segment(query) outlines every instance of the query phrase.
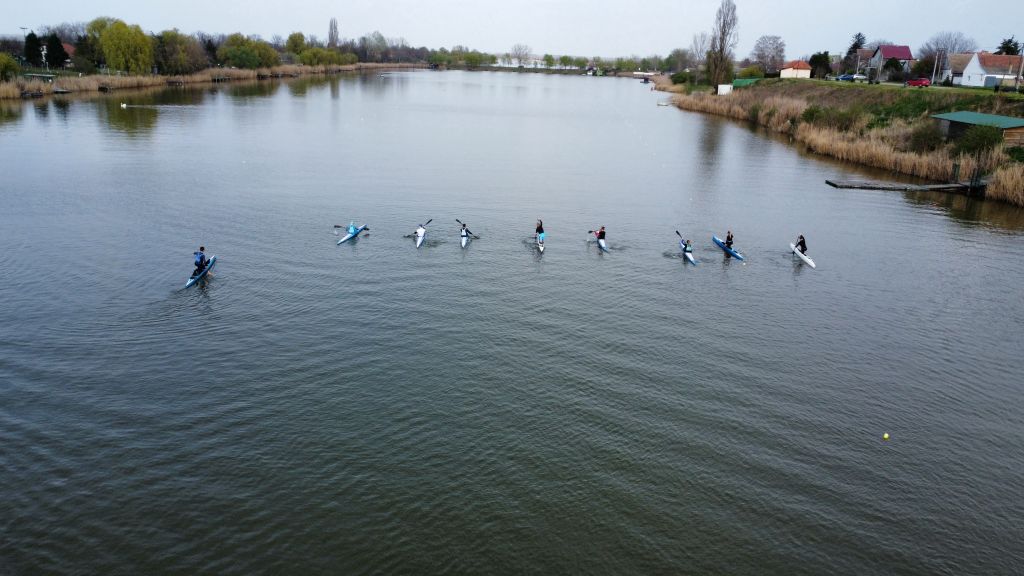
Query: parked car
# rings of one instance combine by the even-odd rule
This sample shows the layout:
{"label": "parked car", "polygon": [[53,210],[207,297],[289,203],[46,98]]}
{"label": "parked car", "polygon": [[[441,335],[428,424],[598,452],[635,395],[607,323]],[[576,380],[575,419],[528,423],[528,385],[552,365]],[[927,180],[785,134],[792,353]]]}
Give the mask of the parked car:
{"label": "parked car", "polygon": [[837,80],[841,81],[858,82],[862,82],[867,81],[867,76],[860,74],[845,74],[838,77]]}
{"label": "parked car", "polygon": [[919,78],[917,79],[909,80],[905,82],[905,86],[910,86],[921,87],[921,88],[930,86],[932,84],[928,78]]}

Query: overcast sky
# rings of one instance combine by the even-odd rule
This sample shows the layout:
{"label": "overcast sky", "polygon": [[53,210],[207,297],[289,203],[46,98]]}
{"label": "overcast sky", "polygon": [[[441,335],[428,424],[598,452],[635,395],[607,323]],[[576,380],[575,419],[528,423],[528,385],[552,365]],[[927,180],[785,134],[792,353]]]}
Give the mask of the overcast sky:
{"label": "overcast sky", "polygon": [[[437,48],[460,44],[486,52],[505,53],[516,43],[528,44],[536,55],[545,53],[611,57],[635,55],[666,54],[674,48],[688,46],[694,33],[710,29],[719,0],[349,0],[334,2],[327,0],[250,0],[245,2],[212,0],[142,0],[130,3],[119,0],[49,0],[40,4],[18,1],[8,2],[0,19],[0,35],[21,34],[20,26],[31,28],[68,21],[87,21],[100,15],[116,17],[153,32],[175,27],[184,32],[259,34],[265,39],[298,31],[326,39],[330,17],[338,17],[340,36],[351,39],[376,30],[391,38],[403,37],[410,45]],[[905,0],[784,0],[780,2],[736,0],[739,19],[738,58],[746,56],[760,35],[780,35],[787,44],[787,58],[796,58],[822,50],[845,52],[853,33],[861,31],[870,39],[887,39],[916,49],[934,33],[953,29],[973,37],[983,49],[993,50],[1001,39],[1013,35],[1024,38],[1024,2],[1012,1],[986,8],[977,0],[933,0],[913,3]]]}

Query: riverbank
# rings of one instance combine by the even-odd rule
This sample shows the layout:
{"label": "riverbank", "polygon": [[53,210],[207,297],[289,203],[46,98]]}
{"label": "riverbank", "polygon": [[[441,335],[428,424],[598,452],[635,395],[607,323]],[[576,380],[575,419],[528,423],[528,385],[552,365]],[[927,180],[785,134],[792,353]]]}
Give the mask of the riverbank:
{"label": "riverbank", "polygon": [[119,76],[99,75],[77,76],[58,76],[52,81],[19,78],[12,81],[0,82],[0,100],[23,98],[25,94],[44,96],[52,94],[126,90],[157,87],[276,78],[320,75],[379,70],[425,68],[427,65],[396,63],[359,63],[350,65],[321,65],[317,66],[285,65],[270,68],[250,69],[212,68],[190,75],[168,76],[153,75],[141,76]]}
{"label": "riverbank", "polygon": [[1024,97],[966,90],[935,88],[926,90],[805,80],[762,80],[753,86],[736,90],[728,96],[716,96],[707,91],[689,90],[685,87],[673,86],[667,78],[660,77],[655,80],[658,89],[675,93],[673,101],[680,109],[714,114],[748,122],[791,137],[812,152],[897,173],[943,182],[967,179],[977,171],[989,178],[985,197],[1024,207],[1024,164],[1014,161],[1001,144],[978,154],[959,153],[952,144],[936,138],[932,114],[964,110],[1024,117]]}

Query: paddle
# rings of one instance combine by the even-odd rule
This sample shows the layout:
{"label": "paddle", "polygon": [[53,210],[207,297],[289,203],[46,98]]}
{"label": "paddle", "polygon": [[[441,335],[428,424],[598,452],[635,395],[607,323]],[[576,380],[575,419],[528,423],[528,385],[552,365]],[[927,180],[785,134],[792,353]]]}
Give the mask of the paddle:
{"label": "paddle", "polygon": [[[424,228],[432,222],[432,218],[428,220],[427,219],[426,223],[419,225]],[[411,238],[417,235],[415,231],[413,233],[405,236],[403,237],[407,238]]]}
{"label": "paddle", "polygon": [[[467,226],[466,232],[475,239],[479,239],[479,236],[476,235],[470,231]],[[465,225],[462,221],[457,218],[456,217],[455,221],[461,225],[465,226]]]}
{"label": "paddle", "polygon": [[675,232],[680,238],[681,240],[682,238],[682,237],[679,231],[677,229]]}

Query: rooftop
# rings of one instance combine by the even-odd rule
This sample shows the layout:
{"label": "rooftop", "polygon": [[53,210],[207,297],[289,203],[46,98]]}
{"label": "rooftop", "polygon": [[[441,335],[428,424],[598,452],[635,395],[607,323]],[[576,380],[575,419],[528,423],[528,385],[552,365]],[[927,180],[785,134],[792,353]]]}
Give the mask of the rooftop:
{"label": "rooftop", "polygon": [[949,113],[933,115],[932,118],[954,122],[973,125],[991,126],[1002,129],[1007,129],[1024,127],[1024,118],[1020,118],[966,111],[961,111]]}

